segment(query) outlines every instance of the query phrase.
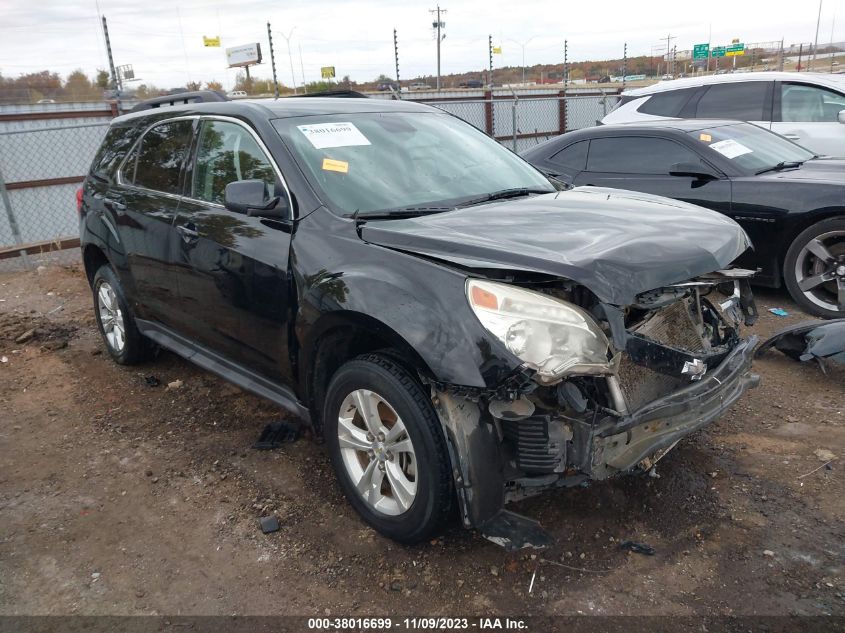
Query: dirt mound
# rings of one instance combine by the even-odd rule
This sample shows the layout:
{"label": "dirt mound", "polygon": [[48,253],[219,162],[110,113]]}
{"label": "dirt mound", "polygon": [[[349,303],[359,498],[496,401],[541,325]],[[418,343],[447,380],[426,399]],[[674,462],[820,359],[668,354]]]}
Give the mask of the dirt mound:
{"label": "dirt mound", "polygon": [[73,324],[53,322],[44,317],[36,317],[14,313],[2,313],[0,317],[0,347],[4,348],[27,345],[38,344],[47,349],[59,349],[67,346],[69,340],[75,335],[77,328]]}

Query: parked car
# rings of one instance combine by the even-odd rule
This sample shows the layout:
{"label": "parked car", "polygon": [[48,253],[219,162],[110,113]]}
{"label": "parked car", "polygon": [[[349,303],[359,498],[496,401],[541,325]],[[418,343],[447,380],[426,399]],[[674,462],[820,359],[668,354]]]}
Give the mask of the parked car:
{"label": "parked car", "polygon": [[247,92],[243,90],[234,90],[229,92],[227,96],[230,98],[247,98],[248,96]]}
{"label": "parked car", "polygon": [[753,122],[797,142],[820,155],[845,157],[845,78],[825,73],[749,72],[750,73],[703,76],[658,83],[652,86],[625,91],[617,107],[602,119],[603,124],[627,123],[678,118],[734,119]]}
{"label": "parked car", "polygon": [[378,84],[376,89],[381,92],[394,90],[398,91],[400,88],[399,84],[395,82],[383,82]]}
{"label": "parked car", "polygon": [[484,87],[484,83],[479,80],[468,80],[459,84],[459,88],[472,89],[480,89]]}
{"label": "parked car", "polygon": [[426,90],[432,89],[429,85],[424,83],[417,82],[409,85],[409,90],[413,91]]}
{"label": "parked car", "polygon": [[810,313],[830,318],[845,316],[845,160],[823,159],[785,138],[749,123],[722,121],[690,120],[686,121],[662,121],[596,127],[568,133],[523,152],[523,156],[542,171],[569,184],[619,188],[664,196],[710,208],[735,219],[747,231],[755,248],[740,259],[740,265],[761,269],[754,281],[774,288],[785,284],[795,301]]}
{"label": "parked car", "polygon": [[[342,491],[361,516],[381,533],[403,542],[421,541],[444,524],[456,502],[461,520],[496,542],[513,547],[549,542],[536,523],[504,509],[505,503],[544,491],[647,469],[683,436],[715,420],[758,379],[749,370],[756,337],[741,338],[736,324],[754,319],[746,271],[728,268],[749,246],[747,235],[731,218],[681,202],[605,189],[556,190],[543,174],[472,126],[435,108],[410,102],[315,97],[160,105],[114,119],[82,188],[80,204],[83,263],[94,294],[96,320],[111,358],[124,365],[142,361],[154,343],[286,408],[323,436]],[[715,303],[700,290],[727,283],[735,285],[735,295]]]}

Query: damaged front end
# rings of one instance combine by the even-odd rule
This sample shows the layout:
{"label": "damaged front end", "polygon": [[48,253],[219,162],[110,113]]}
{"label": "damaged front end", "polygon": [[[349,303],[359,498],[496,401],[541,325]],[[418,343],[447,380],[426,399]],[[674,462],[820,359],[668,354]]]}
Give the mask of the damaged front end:
{"label": "damaged front end", "polygon": [[740,322],[751,325],[757,317],[748,282],[752,272],[733,268],[639,294],[630,306],[618,306],[601,301],[581,286],[564,282],[526,282],[523,286],[471,279],[466,288],[470,303],[485,328],[525,363],[496,390],[469,390],[434,382],[433,401],[447,434],[464,525],[478,529],[489,539],[511,549],[546,546],[552,542],[537,522],[504,509],[506,503],[554,489],[649,469],[682,438],[716,419],[760,379],[749,370],[757,337],[740,337]]}

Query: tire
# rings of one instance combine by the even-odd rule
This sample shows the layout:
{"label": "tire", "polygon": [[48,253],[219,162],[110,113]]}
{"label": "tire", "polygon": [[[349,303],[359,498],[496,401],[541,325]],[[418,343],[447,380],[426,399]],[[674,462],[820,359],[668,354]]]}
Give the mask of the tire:
{"label": "tire", "polygon": [[828,318],[838,318],[845,317],[845,217],[838,217],[825,220],[811,226],[798,235],[790,246],[785,257],[783,271],[785,284],[791,296],[802,309],[813,315]]}
{"label": "tire", "polygon": [[94,275],[92,286],[95,313],[97,324],[107,350],[115,362],[122,365],[133,365],[141,362],[149,356],[151,345],[139,332],[117,276],[108,264],[103,264]]}
{"label": "tire", "polygon": [[[346,363],[332,377],[323,405],[324,434],[331,461],[342,490],[350,503],[366,522],[383,535],[402,543],[410,544],[422,541],[443,527],[449,518],[454,497],[449,457],[441,425],[429,397],[417,379],[392,358],[376,354],[367,354]],[[375,411],[376,416],[368,427],[364,421],[361,410]],[[383,431],[382,437],[372,433],[377,427]],[[355,485],[362,482],[362,493]],[[373,440],[367,439],[368,428]]]}

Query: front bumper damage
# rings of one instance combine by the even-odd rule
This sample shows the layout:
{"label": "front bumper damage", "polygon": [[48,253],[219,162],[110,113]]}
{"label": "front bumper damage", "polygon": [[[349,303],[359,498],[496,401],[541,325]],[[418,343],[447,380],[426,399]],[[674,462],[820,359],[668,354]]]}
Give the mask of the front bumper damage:
{"label": "front bumper damage", "polygon": [[[584,485],[590,481],[648,469],[684,437],[717,419],[749,389],[758,385],[759,377],[750,371],[757,337],[732,337],[730,344],[696,355],[633,331],[614,328],[614,347],[625,350],[622,371],[616,362],[614,374],[593,379],[606,382],[610,407],[596,403],[577,412],[565,403],[565,394],[559,397],[559,407],[529,404],[527,393],[535,404],[542,401],[527,383],[521,395],[516,388],[511,394],[511,418],[502,415],[501,391],[487,399],[481,394],[474,396],[442,385],[433,385],[433,401],[448,440],[463,523],[480,531],[487,538],[509,549],[549,546],[553,541],[536,521],[505,509],[505,504],[557,488]],[[669,391],[644,402],[631,401],[620,382],[626,362],[653,375],[653,384],[672,385]],[[684,364],[697,359],[703,369],[693,375],[682,375]]]}

